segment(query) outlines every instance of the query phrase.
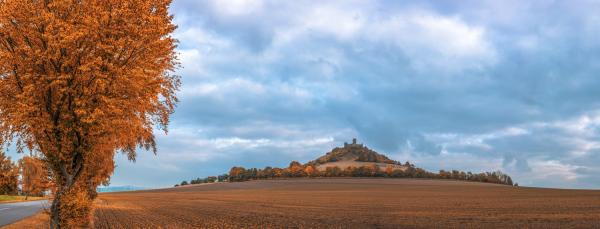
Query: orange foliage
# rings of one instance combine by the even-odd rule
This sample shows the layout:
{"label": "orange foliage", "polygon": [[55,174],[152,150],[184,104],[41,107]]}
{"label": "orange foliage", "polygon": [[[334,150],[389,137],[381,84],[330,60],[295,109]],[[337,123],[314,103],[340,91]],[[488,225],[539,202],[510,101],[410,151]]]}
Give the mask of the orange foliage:
{"label": "orange foliage", "polygon": [[389,165],[387,167],[386,165],[385,173],[386,175],[391,177],[393,173],[394,170],[393,166]]}
{"label": "orange foliage", "polygon": [[175,94],[180,84],[179,78],[171,74],[177,66],[175,49],[177,41],[170,35],[176,28],[168,11],[171,0],[92,0],[86,1],[64,0],[45,1],[29,0],[7,0],[0,3],[0,101],[0,143],[16,142],[17,147],[21,152],[25,147],[41,153],[52,176],[54,197],[52,207],[51,226],[56,228],[76,226],[86,224],[97,185],[107,182],[114,169],[113,155],[118,151],[125,153],[131,161],[135,159],[137,146],[156,152],[153,127],[158,126],[165,130],[177,99]]}
{"label": "orange foliage", "polygon": [[47,169],[44,165],[42,160],[36,157],[26,156],[19,160],[19,165],[21,173],[21,188],[23,193],[27,196],[32,195],[39,196],[43,195],[43,192],[48,189],[49,182],[48,178],[49,174]]}
{"label": "orange foliage", "polygon": [[313,166],[308,165],[304,170],[305,174],[310,177],[313,177],[317,175],[317,171],[315,170]]}
{"label": "orange foliage", "polygon": [[241,181],[245,179],[244,175],[245,169],[242,167],[232,167],[230,170],[229,175],[229,179],[233,181]]}
{"label": "orange foliage", "polygon": [[290,164],[289,169],[288,167],[289,171],[291,177],[300,177],[304,175],[303,172],[304,170],[303,165],[296,161],[292,161]]}
{"label": "orange foliage", "polygon": [[5,155],[3,151],[0,150],[0,195],[11,194],[17,194],[18,176],[18,169],[16,165],[12,162],[10,158]]}

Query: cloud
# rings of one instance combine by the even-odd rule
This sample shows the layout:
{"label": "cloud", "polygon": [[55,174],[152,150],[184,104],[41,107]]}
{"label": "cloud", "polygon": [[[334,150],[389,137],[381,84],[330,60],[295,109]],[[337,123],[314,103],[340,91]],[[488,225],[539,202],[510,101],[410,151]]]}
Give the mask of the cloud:
{"label": "cloud", "polygon": [[380,42],[390,42],[398,47],[407,54],[412,63],[413,67],[420,71],[424,71],[437,68],[453,72],[463,70],[467,68],[479,69],[495,63],[496,51],[492,44],[488,42],[485,32],[485,28],[478,26],[471,26],[458,18],[434,14],[426,11],[414,11],[396,15],[376,23],[369,31],[368,38]]}
{"label": "cloud", "polygon": [[210,4],[215,11],[220,15],[224,17],[233,17],[247,15],[254,13],[261,10],[263,6],[264,2],[261,0],[233,0],[228,2],[218,1],[211,1]]}

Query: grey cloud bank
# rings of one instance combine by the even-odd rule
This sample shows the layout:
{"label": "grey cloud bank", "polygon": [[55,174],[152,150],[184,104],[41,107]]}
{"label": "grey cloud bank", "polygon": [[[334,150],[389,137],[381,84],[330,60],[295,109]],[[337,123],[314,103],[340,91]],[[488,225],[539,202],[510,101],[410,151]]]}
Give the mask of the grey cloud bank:
{"label": "grey cloud bank", "polygon": [[159,154],[140,153],[136,163],[131,163],[121,156],[117,157],[117,168],[112,180],[113,185],[168,186],[189,178],[225,173],[232,166],[284,166],[292,160],[306,162],[355,137],[370,147],[401,161],[408,160],[429,170],[456,169],[476,171],[497,169],[507,172],[521,185],[569,188],[600,188],[600,128],[600,40],[596,38],[600,31],[600,3],[592,1],[467,1],[450,3],[435,1],[266,1],[257,0],[206,1],[176,0],[171,10],[179,27],[175,35],[180,41],[179,49],[182,68],[178,71],[183,80],[180,103],[173,118],[168,136],[158,133]]}

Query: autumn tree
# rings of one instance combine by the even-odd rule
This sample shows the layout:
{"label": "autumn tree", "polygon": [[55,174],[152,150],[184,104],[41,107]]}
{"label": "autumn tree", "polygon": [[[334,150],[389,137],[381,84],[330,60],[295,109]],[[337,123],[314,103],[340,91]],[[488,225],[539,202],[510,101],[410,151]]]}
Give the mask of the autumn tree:
{"label": "autumn tree", "polygon": [[343,173],[342,169],[337,166],[328,166],[327,168],[326,166],[325,173],[324,171],[325,176],[332,177],[339,177],[343,175]]}
{"label": "autumn tree", "polygon": [[18,169],[16,165],[11,161],[10,157],[6,156],[4,152],[0,150],[0,194],[5,195],[16,194],[18,190]]}
{"label": "autumn tree", "polygon": [[273,175],[275,178],[279,178],[283,177],[284,171],[283,169],[279,168],[273,168]]}
{"label": "autumn tree", "polygon": [[386,176],[391,177],[392,177],[394,169],[392,165],[387,165],[385,171]]}
{"label": "autumn tree", "polygon": [[292,161],[288,167],[289,171],[291,177],[301,177],[305,174],[303,174],[304,170],[303,165],[296,161]]}
{"label": "autumn tree", "polygon": [[246,169],[242,167],[232,167],[230,170],[229,175],[229,177],[228,175],[230,181],[244,181],[245,179],[245,177]]}
{"label": "autumn tree", "polygon": [[84,1],[68,0],[0,0],[0,91],[0,143],[15,142],[19,152],[25,148],[40,153],[45,159],[45,165],[51,172],[54,184],[51,211],[51,228],[77,227],[88,223],[96,186],[107,182],[114,169],[114,153],[119,152],[126,154],[130,160],[135,160],[137,147],[156,152],[156,146],[153,130],[155,126],[165,130],[177,99],[175,94],[180,84],[179,78],[171,74],[177,66],[175,49],[177,41],[170,35],[176,28],[167,10],[172,0],[88,0]]}
{"label": "autumn tree", "polygon": [[368,175],[371,176],[375,177],[376,176],[380,176],[381,174],[381,170],[379,166],[375,164],[371,164],[366,166],[367,167]]}
{"label": "autumn tree", "polygon": [[21,188],[23,193],[25,194],[26,198],[31,195],[36,196],[41,196],[48,187],[49,182],[48,178],[49,174],[47,169],[44,165],[42,160],[36,157],[26,156],[19,160],[19,166],[21,177]]}
{"label": "autumn tree", "polygon": [[309,165],[304,169],[304,172],[308,177],[312,177],[317,176],[318,172],[318,170],[316,170],[313,166]]}
{"label": "autumn tree", "polygon": [[261,170],[260,170],[259,174],[259,178],[273,178],[274,176],[274,172],[272,167],[268,166]]}

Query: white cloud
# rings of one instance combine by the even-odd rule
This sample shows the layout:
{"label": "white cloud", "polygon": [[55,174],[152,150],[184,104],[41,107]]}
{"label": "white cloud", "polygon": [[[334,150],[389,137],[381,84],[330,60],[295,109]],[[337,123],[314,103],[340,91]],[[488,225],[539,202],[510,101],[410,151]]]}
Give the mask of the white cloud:
{"label": "white cloud", "polygon": [[184,85],[181,93],[186,96],[206,96],[224,99],[226,98],[228,94],[236,94],[240,92],[244,92],[245,97],[250,94],[259,96],[265,93],[266,89],[265,85],[251,80],[247,78],[239,77],[237,78],[223,80],[219,82],[191,84],[192,85]]}
{"label": "white cloud", "polygon": [[578,117],[572,118],[567,120],[541,124],[543,126],[549,126],[561,129],[571,134],[579,136],[586,137],[594,136],[596,129],[600,128],[600,111],[594,111],[596,112],[591,112],[587,114],[582,115]]}
{"label": "white cloud", "polygon": [[572,181],[577,179],[581,177],[575,170],[583,167],[562,163],[557,160],[535,160],[535,159],[528,162],[532,169],[531,176],[532,179],[546,180],[544,179],[557,179],[567,181]]}
{"label": "white cloud", "polygon": [[359,48],[379,43],[383,47],[395,46],[410,59],[414,68],[421,71],[436,70],[447,71],[454,73],[467,69],[479,69],[495,64],[498,58],[494,45],[489,41],[484,27],[468,24],[456,16],[447,16],[424,10],[414,10],[416,9],[394,11],[391,15],[379,16],[375,7],[365,4],[358,7],[351,4],[318,4],[305,11],[301,9],[291,14],[287,20],[291,21],[284,26],[275,28],[275,36],[273,40],[272,48],[279,48],[283,46],[296,44],[299,40],[310,39],[314,37],[329,36],[341,41],[353,44]]}
{"label": "white cloud", "polygon": [[263,8],[264,1],[260,0],[231,0],[225,1],[219,0],[215,0],[210,2],[215,11],[218,12],[220,17],[242,16],[250,14],[255,13]]}
{"label": "white cloud", "polygon": [[341,40],[353,38],[361,32],[366,22],[364,8],[354,7],[350,7],[347,5],[322,4],[316,5],[308,10],[308,11],[293,18],[295,24],[295,28],[288,32],[287,36],[297,36],[303,33],[312,34],[310,33],[332,35],[336,38]]}
{"label": "white cloud", "polygon": [[455,147],[472,146],[477,147],[488,150],[494,147],[486,142],[487,141],[506,137],[510,137],[524,135],[531,133],[528,130],[520,127],[508,127],[487,133],[479,134],[473,134],[469,135],[452,133],[443,133],[431,134],[425,135],[431,140],[442,145],[446,148],[449,147]]}
{"label": "white cloud", "polygon": [[333,137],[325,137],[304,139],[294,140],[286,140],[258,139],[247,139],[236,137],[230,137],[228,138],[221,138],[211,139],[207,142],[209,142],[219,149],[224,148],[244,149],[251,148],[265,147],[290,148],[320,146],[320,145],[333,143],[334,140]]}
{"label": "white cloud", "polygon": [[458,18],[438,15],[425,11],[408,11],[391,17],[373,24],[367,31],[367,38],[379,42],[390,42],[401,48],[409,57],[413,63],[413,66],[419,70],[425,70],[434,67],[444,70],[458,71],[470,68],[478,69],[496,63],[497,55],[494,46],[488,41],[483,27],[469,25]]}
{"label": "white cloud", "polygon": [[600,142],[597,136],[600,129],[600,111],[594,111],[570,119],[544,123],[536,123],[536,126],[541,127],[558,129],[565,132],[565,135],[558,139],[571,148],[570,154],[574,157],[580,157],[587,156],[589,153],[600,149]]}

